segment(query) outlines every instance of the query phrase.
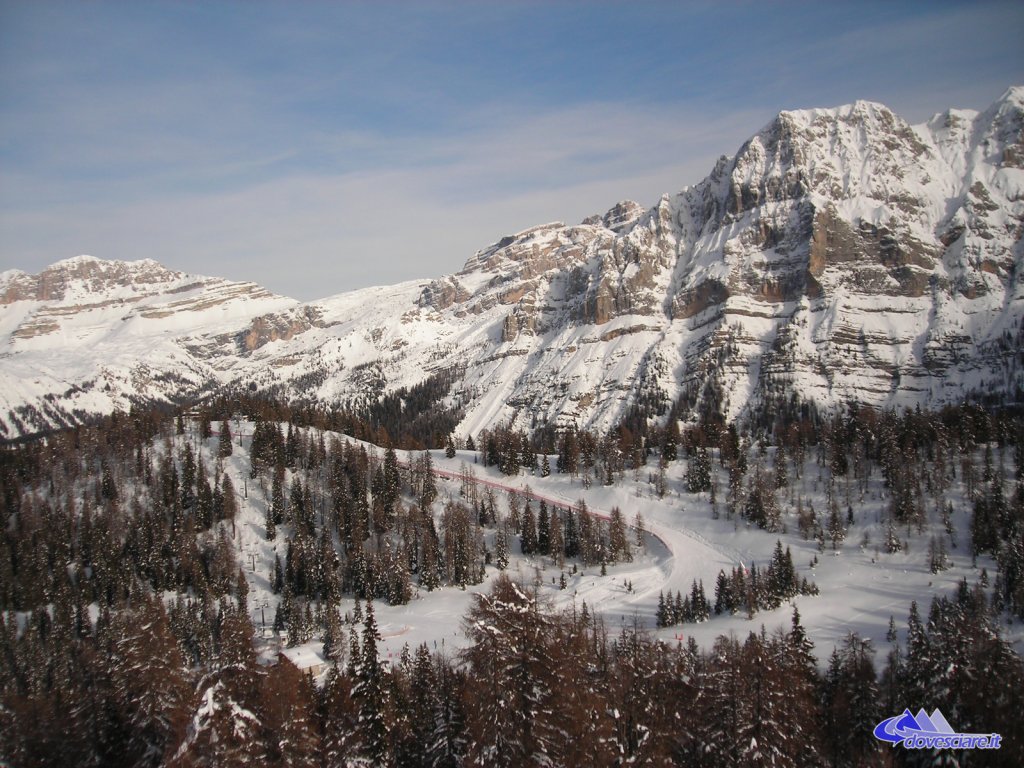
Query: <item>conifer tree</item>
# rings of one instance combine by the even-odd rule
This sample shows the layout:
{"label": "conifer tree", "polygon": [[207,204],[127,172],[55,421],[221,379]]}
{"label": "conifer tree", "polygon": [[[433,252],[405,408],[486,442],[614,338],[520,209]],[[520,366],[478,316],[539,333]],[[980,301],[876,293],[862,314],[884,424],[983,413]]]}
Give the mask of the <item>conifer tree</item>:
{"label": "conifer tree", "polygon": [[663,590],[659,592],[658,606],[656,613],[656,626],[661,627],[665,627],[671,624],[670,618]]}
{"label": "conifer tree", "polygon": [[233,523],[238,511],[238,502],[233,483],[229,475],[224,474],[220,488],[220,519],[230,520]]}
{"label": "conifer tree", "polygon": [[632,556],[626,531],[626,527],[622,513],[617,505],[611,509],[609,528],[609,556],[613,562],[625,561],[632,562]]}
{"label": "conifer tree", "polygon": [[347,648],[345,635],[337,609],[332,606],[328,606],[324,618],[324,629],[322,638],[324,657],[338,666],[344,658]]}
{"label": "conifer tree", "polygon": [[123,747],[123,759],[138,765],[160,765],[169,760],[185,736],[186,724],[191,713],[192,691],[185,674],[184,661],[172,634],[162,605],[156,599],[140,598],[136,610],[119,612],[111,630],[114,641],[110,663],[113,694],[122,710],[119,714],[127,729],[127,739]]}
{"label": "conifer tree", "polygon": [[563,525],[559,514],[557,508],[553,507],[549,519],[549,545],[547,554],[554,559],[555,563],[561,568],[564,564],[566,554],[565,549],[565,538]]}
{"label": "conifer tree", "polygon": [[199,430],[200,438],[204,441],[210,438],[212,434],[211,420],[209,411],[205,408],[200,411],[199,426]]}
{"label": "conifer tree", "polygon": [[410,682],[409,716],[412,740],[414,747],[410,756],[412,764],[425,767],[431,765],[429,755],[433,747],[436,728],[436,719],[440,703],[437,697],[437,681],[432,660],[425,642],[416,649]]}
{"label": "conifer tree", "polygon": [[830,501],[830,512],[827,526],[829,539],[831,540],[833,550],[838,549],[845,538],[846,534],[839,512],[838,505],[834,497]]}
{"label": "conifer tree", "polygon": [[359,732],[364,753],[375,765],[387,763],[389,746],[386,710],[384,671],[379,660],[377,647],[380,637],[375,618],[372,600],[366,600],[362,633],[361,654],[356,674],[356,681],[352,694],[358,706]]}
{"label": "conifer tree", "polygon": [[213,507],[213,495],[205,467],[205,462],[200,459],[197,470],[197,481],[195,523],[196,529],[200,531],[208,530],[214,522]]}
{"label": "conifer tree", "polygon": [[218,457],[225,458],[231,456],[233,452],[232,436],[229,425],[228,419],[224,419],[221,423],[218,440]]}
{"label": "conifer tree", "polygon": [[879,706],[879,694],[873,659],[874,651],[869,641],[850,632],[842,647],[834,653],[825,681],[825,695],[826,719],[825,738],[830,744],[829,752],[835,761],[840,754],[853,765],[865,765],[874,763],[880,750],[880,743],[873,735],[873,729],[884,716]]}
{"label": "conifer tree", "polygon": [[[354,673],[343,673],[340,669],[333,668],[328,671],[324,685],[320,692],[318,709],[324,723],[322,746],[323,763],[327,765],[347,765],[361,758],[357,753],[358,740],[357,729],[358,715],[355,701],[352,695]],[[356,655],[358,655],[358,639],[354,631],[350,637],[356,648]],[[352,664],[353,653],[349,653],[348,658]]]}
{"label": "conifer tree", "polygon": [[696,493],[708,491],[711,487],[711,464],[709,455],[704,447],[700,447],[695,455],[691,457],[686,474],[686,487],[688,492]]}
{"label": "conifer tree", "polygon": [[261,684],[261,713],[267,744],[267,757],[270,764],[289,766],[316,766],[320,743],[316,726],[314,705],[316,695],[309,677],[303,674],[282,654],[275,664],[268,668]]}
{"label": "conifer tree", "polygon": [[741,650],[737,640],[723,635],[717,638],[712,648],[705,671],[700,680],[700,699],[703,703],[697,725],[698,750],[710,766],[737,767],[745,764],[741,752],[741,736],[746,732],[749,746],[749,727],[751,700],[747,688],[748,677],[740,661]]}
{"label": "conifer tree", "polygon": [[538,544],[536,522],[532,506],[528,498],[523,509],[523,513],[520,538],[522,553],[525,555],[533,555],[537,550]]}
{"label": "conifer tree", "polygon": [[551,618],[539,609],[536,593],[517,585],[502,574],[495,580],[489,593],[476,595],[473,604],[464,621],[464,627],[471,644],[461,655],[470,672],[470,691],[474,705],[468,712],[468,757],[471,763],[510,767],[550,762],[557,739],[555,671],[547,639],[551,634]]}
{"label": "conifer tree", "polygon": [[274,472],[272,484],[270,511],[270,517],[275,525],[279,525],[285,522],[284,476],[284,471],[283,467],[277,467]]}
{"label": "conifer tree", "polygon": [[548,554],[550,551],[551,540],[550,529],[550,522],[547,505],[542,498],[539,502],[537,525],[537,551],[542,554]]}
{"label": "conifer tree", "polygon": [[217,653],[212,673],[203,678],[198,697],[199,703],[192,718],[195,731],[190,737],[186,764],[238,766],[248,765],[251,759],[265,760],[267,755],[266,731],[258,714],[260,710],[258,672],[252,644],[252,627],[246,615],[222,603],[220,608],[217,632]]}
{"label": "conifer tree", "polygon": [[393,448],[389,446],[385,452],[383,467],[383,487],[382,502],[387,513],[392,515],[400,495],[401,485],[397,456]]}
{"label": "conifer tree", "polygon": [[499,525],[495,538],[495,565],[499,570],[503,570],[507,568],[509,563],[509,557],[507,539],[507,534],[504,524]]}

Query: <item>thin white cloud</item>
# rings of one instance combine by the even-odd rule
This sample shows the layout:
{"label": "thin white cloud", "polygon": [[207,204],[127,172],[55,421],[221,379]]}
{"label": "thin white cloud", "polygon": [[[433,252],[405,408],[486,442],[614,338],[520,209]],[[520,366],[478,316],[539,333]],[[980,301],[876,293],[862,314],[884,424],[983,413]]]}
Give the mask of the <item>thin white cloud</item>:
{"label": "thin white cloud", "polygon": [[389,167],[339,174],[316,172],[281,176],[215,193],[164,196],[111,205],[110,201],[0,212],[0,241],[24,263],[45,264],[80,251],[107,258],[156,258],[175,268],[201,272],[220,271],[233,278],[257,280],[282,293],[308,299],[361,286],[439,275],[457,270],[473,252],[509,232],[558,218],[571,221],[602,211],[626,196],[652,206],[659,196],[703,179],[717,154],[732,152],[762,119],[745,112],[712,119],[659,108],[624,107],[611,103],[580,106],[530,115],[497,113],[473,118],[475,130],[457,137],[393,145],[400,155],[421,154],[418,164],[401,157]]}

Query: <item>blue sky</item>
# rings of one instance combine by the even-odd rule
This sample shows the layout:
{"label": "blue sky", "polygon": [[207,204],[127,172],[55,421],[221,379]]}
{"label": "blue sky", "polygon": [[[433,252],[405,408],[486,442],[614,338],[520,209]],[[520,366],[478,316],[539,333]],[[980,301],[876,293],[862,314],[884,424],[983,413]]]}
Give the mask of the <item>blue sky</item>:
{"label": "blue sky", "polygon": [[628,197],[646,205],[705,176],[717,155],[730,153],[782,109],[837,105],[861,98],[881,101],[915,123],[948,106],[983,108],[1024,77],[1024,4],[1017,2],[395,2],[0,2],[0,267],[31,271],[80,252],[116,259],[156,258],[172,268],[259,282],[278,292],[309,300],[355,288],[455,272],[478,249],[510,232],[552,220],[577,221]]}

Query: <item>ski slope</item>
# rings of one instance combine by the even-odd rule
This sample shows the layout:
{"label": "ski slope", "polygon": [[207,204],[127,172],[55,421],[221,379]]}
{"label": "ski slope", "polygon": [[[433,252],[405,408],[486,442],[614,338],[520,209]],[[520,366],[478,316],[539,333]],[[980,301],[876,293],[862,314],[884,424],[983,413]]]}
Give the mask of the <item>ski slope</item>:
{"label": "ski slope", "polygon": [[[516,543],[510,546],[509,576],[533,586],[555,609],[597,611],[612,634],[638,622],[667,642],[682,642],[692,637],[705,648],[718,636],[789,628],[794,603],[821,661],[852,631],[871,640],[882,663],[890,615],[902,626],[913,600],[926,610],[933,596],[951,595],[961,577],[976,583],[983,568],[994,578],[996,564],[983,556],[973,565],[965,546],[950,551],[951,568],[935,575],[929,572],[927,546],[929,532],[910,538],[910,550],[889,555],[879,548],[883,537],[881,479],[857,508],[857,519],[840,549],[820,552],[815,541],[804,541],[794,530],[771,535],[741,520],[714,519],[707,495],[684,492],[685,460],[670,464],[665,497],[657,498],[644,470],[637,479],[629,472],[613,486],[585,485],[580,479],[562,475],[506,477],[478,463],[474,452],[460,451],[450,460],[440,451],[430,451],[439,491],[435,515],[448,498],[458,499],[463,472],[469,468],[479,486],[492,488],[504,513],[509,492],[563,507],[585,500],[590,513],[606,517],[616,505],[630,524],[640,513],[646,533],[644,548],[635,550],[633,562],[610,565],[603,577],[598,566],[560,569],[549,557],[522,557]],[[702,581],[712,604],[716,575],[737,566],[766,565],[777,540],[791,548],[798,575],[816,583],[821,594],[796,598],[773,611],[762,611],[749,620],[746,615],[715,615],[707,622],[656,629],[655,621],[659,592],[688,594],[693,580]],[[239,506],[233,536],[248,584],[250,615],[257,630],[266,625],[264,652],[274,656],[277,646],[269,631],[278,600],[269,587],[275,554],[284,559],[285,535],[281,528],[275,542],[266,542],[263,522],[271,488],[248,479],[250,426],[243,423],[235,433],[238,445],[223,465],[238,490]],[[499,571],[489,565],[483,583],[462,589],[448,586],[431,592],[416,588],[409,604],[392,606],[377,600],[375,609],[381,635],[380,652],[385,659],[397,659],[405,645],[414,650],[420,643],[454,654],[467,643],[460,624],[476,593],[486,592]],[[965,543],[969,517],[957,486],[949,492],[955,502],[954,525]],[[818,469],[809,458],[803,476],[816,509],[825,509],[824,494],[812,495]],[[1006,632],[1019,651],[1024,644],[1024,631],[1011,625]],[[306,657],[318,657],[321,643],[315,640],[302,647]],[[207,456],[215,454],[216,435],[203,448]],[[382,458],[384,449],[364,443],[365,448]],[[342,600],[343,613],[355,607],[351,597]],[[407,464],[415,455],[399,453],[400,464]],[[566,589],[559,589],[559,578],[565,573]],[[493,543],[493,530],[486,533],[489,548]]]}

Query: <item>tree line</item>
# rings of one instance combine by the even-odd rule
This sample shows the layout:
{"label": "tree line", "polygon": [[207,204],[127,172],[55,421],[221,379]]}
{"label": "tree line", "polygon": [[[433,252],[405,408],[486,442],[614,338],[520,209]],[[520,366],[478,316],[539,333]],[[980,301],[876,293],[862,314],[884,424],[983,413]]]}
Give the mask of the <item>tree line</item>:
{"label": "tree line", "polygon": [[527,765],[819,766],[920,765],[922,760],[964,759],[963,753],[919,754],[881,744],[871,734],[876,723],[905,709],[939,708],[959,731],[1002,734],[1003,749],[984,755],[988,766],[1015,766],[1024,746],[1024,731],[1017,716],[1024,696],[1024,666],[997,630],[984,589],[963,584],[953,597],[935,599],[925,620],[914,603],[902,633],[890,621],[891,648],[878,674],[873,643],[852,633],[820,661],[794,608],[790,629],[752,631],[744,638],[721,636],[705,651],[692,642],[667,644],[633,623],[613,631],[584,604],[559,612],[547,607],[535,588],[501,577],[474,598],[462,624],[470,643],[452,655],[422,645],[389,662],[381,657],[373,600],[358,605],[360,617],[342,630],[331,654],[333,664],[318,687],[283,656],[271,665],[258,663],[252,644],[253,628],[243,607],[225,600],[205,606],[213,620],[203,656],[191,656],[192,635],[159,598],[140,589],[92,622],[77,620],[74,611],[33,610],[20,630],[10,613],[0,623],[0,693],[0,755],[13,765],[250,765],[254,761],[274,765],[518,766]]}

